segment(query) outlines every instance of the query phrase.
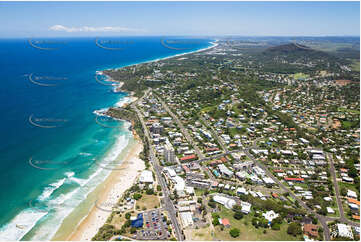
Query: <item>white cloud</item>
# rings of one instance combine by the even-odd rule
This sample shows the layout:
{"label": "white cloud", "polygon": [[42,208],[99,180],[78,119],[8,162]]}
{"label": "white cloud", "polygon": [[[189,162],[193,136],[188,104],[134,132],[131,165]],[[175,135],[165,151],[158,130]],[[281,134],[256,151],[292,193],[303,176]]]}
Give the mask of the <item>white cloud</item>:
{"label": "white cloud", "polygon": [[91,27],[87,26],[77,27],[68,27],[61,25],[54,25],[50,27],[49,30],[54,31],[62,31],[71,33],[72,32],[144,32],[144,30],[131,28],[121,27]]}

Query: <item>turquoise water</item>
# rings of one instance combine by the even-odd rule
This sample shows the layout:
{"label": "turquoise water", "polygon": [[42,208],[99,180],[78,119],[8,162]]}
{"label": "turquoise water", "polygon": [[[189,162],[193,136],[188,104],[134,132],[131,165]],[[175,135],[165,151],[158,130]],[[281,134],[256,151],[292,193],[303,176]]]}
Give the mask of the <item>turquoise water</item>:
{"label": "turquoise water", "polygon": [[132,136],[125,122],[111,121],[113,129],[99,125],[96,121],[94,111],[120,104],[127,101],[127,93],[115,93],[111,86],[102,85],[95,81],[95,71],[120,67],[192,51],[210,46],[210,40],[184,40],[164,45],[164,38],[154,37],[127,37],[96,40],[92,38],[56,39],[0,39],[0,71],[1,75],[0,98],[0,111],[2,115],[0,130],[2,137],[0,144],[0,171],[2,177],[0,183],[0,240],[11,240],[30,239],[45,240],[51,238],[60,222],[109,174],[110,170],[101,168],[113,160],[126,146]]}

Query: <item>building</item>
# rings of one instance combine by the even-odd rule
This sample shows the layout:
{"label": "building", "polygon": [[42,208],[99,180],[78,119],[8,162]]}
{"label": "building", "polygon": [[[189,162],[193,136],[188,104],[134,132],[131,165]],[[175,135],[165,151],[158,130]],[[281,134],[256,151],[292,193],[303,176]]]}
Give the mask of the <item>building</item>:
{"label": "building", "polygon": [[273,221],[272,220],[278,217],[280,215],[276,213],[272,210],[271,210],[267,212],[262,214],[269,223]]}
{"label": "building", "polygon": [[183,162],[185,162],[193,160],[197,158],[196,155],[188,155],[190,156],[185,156],[179,159]]}
{"label": "building", "polygon": [[226,218],[223,219],[219,218],[219,223],[223,225],[227,228],[231,227],[230,226],[230,223],[228,219]]}
{"label": "building", "polygon": [[182,212],[180,213],[179,213],[182,223],[183,227],[185,228],[189,226],[192,226],[193,225],[193,221],[192,214],[191,212]]}
{"label": "building", "polygon": [[228,177],[232,177],[233,176],[233,172],[227,168],[224,164],[220,164],[219,163],[218,168],[221,174]]}
{"label": "building", "polygon": [[305,224],[304,227],[304,234],[305,234],[311,237],[318,237],[318,226],[313,224]]}
{"label": "building", "polygon": [[225,206],[226,208],[231,209],[232,209],[235,204],[236,206],[236,202],[235,200],[224,196],[217,195],[213,196],[213,198],[214,201],[219,203]]}
{"label": "building", "polygon": [[164,156],[165,162],[167,162],[174,163],[176,160],[175,152],[173,146],[169,142],[168,139],[164,147]]}
{"label": "building", "polygon": [[145,183],[149,184],[153,184],[154,180],[153,178],[153,174],[152,171],[148,170],[144,170],[140,175],[139,180],[139,182],[145,184]]}
{"label": "building", "polygon": [[162,134],[162,133],[164,129],[164,127],[159,123],[153,123],[150,129],[151,132],[155,134]]}
{"label": "building", "polygon": [[136,216],[138,217],[132,217],[131,220],[131,226],[136,228],[140,228],[143,227],[143,214],[141,213]]}
{"label": "building", "polygon": [[353,235],[351,226],[344,224],[337,224],[336,226],[336,230],[338,237],[348,238],[353,239]]}
{"label": "building", "polygon": [[241,212],[245,214],[248,214],[249,213],[251,208],[251,204],[246,202],[241,201]]}

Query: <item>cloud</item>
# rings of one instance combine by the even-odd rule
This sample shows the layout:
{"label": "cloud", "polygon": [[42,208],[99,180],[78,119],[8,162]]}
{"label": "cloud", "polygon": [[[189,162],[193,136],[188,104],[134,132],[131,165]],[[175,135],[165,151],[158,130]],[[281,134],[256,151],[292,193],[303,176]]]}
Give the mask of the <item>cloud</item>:
{"label": "cloud", "polygon": [[87,26],[77,27],[68,27],[61,25],[54,25],[50,27],[49,30],[54,31],[60,31],[72,33],[75,32],[144,32],[144,30],[131,28],[121,27],[91,27]]}

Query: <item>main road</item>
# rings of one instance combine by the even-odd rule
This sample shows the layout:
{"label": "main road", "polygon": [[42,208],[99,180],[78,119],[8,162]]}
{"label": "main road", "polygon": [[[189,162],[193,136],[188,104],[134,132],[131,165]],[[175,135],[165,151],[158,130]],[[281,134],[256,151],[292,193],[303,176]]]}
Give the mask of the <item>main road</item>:
{"label": "main road", "polygon": [[176,210],[172,202],[169,197],[170,193],[161,172],[161,167],[159,166],[159,162],[156,156],[153,148],[151,145],[151,141],[148,129],[145,124],[143,115],[140,111],[136,106],[136,104],[146,96],[149,91],[147,91],[142,98],[139,99],[131,105],[134,110],[135,110],[142,125],[144,133],[145,136],[148,141],[149,147],[150,160],[152,164],[157,177],[157,179],[162,189],[164,206],[167,211],[174,228],[175,235],[178,241],[180,241],[184,240],[183,238],[183,234],[177,219],[176,214]]}

